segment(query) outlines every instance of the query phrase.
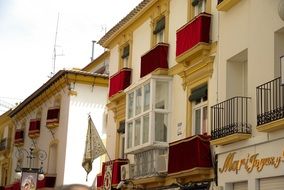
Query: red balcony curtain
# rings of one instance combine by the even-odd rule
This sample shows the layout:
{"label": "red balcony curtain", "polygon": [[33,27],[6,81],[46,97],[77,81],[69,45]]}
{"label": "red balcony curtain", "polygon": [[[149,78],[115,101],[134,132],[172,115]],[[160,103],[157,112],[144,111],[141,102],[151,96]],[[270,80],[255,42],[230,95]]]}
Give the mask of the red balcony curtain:
{"label": "red balcony curtain", "polygon": [[19,146],[23,145],[24,141],[24,131],[21,129],[17,129],[15,133],[14,142],[15,146]]}
{"label": "red balcony curtain", "polygon": [[103,185],[103,177],[101,173],[97,175],[97,187],[102,187]]}
{"label": "red balcony curtain", "polygon": [[131,69],[129,68],[124,68],[117,73],[110,77],[110,81],[109,96],[110,97],[121,91],[122,91],[130,85],[131,77]]}
{"label": "red balcony curtain", "polygon": [[38,190],[40,188],[48,188],[46,187],[51,188],[53,188],[55,186],[56,178],[55,176],[45,176],[45,178],[43,180],[39,181],[37,181],[37,186]]}
{"label": "red balcony curtain", "polygon": [[170,143],[169,152],[169,158],[168,173],[171,174],[188,170],[192,169],[196,167],[212,167],[211,155],[210,146],[210,136],[204,135],[197,135],[192,137],[191,137],[177,141],[176,142]]}
{"label": "red balcony curtain", "polygon": [[209,42],[210,27],[211,21],[211,15],[206,13],[202,13],[193,19],[188,23],[179,29],[176,34],[176,56],[178,56],[190,49],[196,45],[200,42],[210,43]]}
{"label": "red balcony curtain", "polygon": [[58,108],[50,108],[47,113],[47,120],[59,119],[59,117],[60,109]]}
{"label": "red balcony curtain", "polygon": [[40,129],[40,125],[41,121],[38,119],[31,119],[30,122],[29,126],[29,130],[30,132],[33,131],[39,131]]}
{"label": "red balcony curtain", "polygon": [[141,78],[146,75],[158,68],[168,68],[168,49],[169,45],[165,43],[159,43],[152,49],[146,53],[141,57],[141,65],[140,76]]}

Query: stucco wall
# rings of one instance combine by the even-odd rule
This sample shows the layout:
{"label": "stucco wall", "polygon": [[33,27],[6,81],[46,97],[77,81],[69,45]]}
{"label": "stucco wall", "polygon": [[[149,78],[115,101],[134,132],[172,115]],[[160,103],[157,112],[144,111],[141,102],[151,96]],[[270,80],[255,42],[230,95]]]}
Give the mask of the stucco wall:
{"label": "stucco wall", "polygon": [[100,158],[96,159],[93,163],[93,170],[89,173],[88,178],[89,179],[86,183],[86,173],[82,166],[81,167],[82,163],[84,152],[85,143],[88,125],[88,114],[90,114],[96,128],[100,135],[102,135],[103,121],[103,116],[106,104],[107,90],[105,87],[100,87],[87,85],[76,84],[75,89],[78,92],[77,96],[71,96],[70,98],[67,134],[66,151],[64,179],[63,182],[64,184],[75,183],[83,183],[88,185],[92,184],[95,178],[96,174],[100,172]]}

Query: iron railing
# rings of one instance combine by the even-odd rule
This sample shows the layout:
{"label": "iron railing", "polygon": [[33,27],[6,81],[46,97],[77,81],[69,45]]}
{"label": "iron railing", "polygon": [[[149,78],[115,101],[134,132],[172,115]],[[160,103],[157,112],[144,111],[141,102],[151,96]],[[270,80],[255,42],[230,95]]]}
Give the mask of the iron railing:
{"label": "iron railing", "polygon": [[138,153],[137,152],[134,156],[135,163],[134,166],[134,178],[149,177],[154,176],[158,176],[162,175],[159,170],[159,165],[158,167],[159,162],[158,157],[162,155],[164,155],[168,153],[168,148],[155,148],[157,149],[153,149]]}
{"label": "iron railing", "polygon": [[249,97],[243,97],[237,96],[239,97],[234,97],[223,102],[217,104],[211,107],[211,125],[212,129],[211,134],[212,140],[224,137],[229,135],[238,133],[249,134],[251,133],[251,127],[248,122],[248,109]]}
{"label": "iron railing", "polygon": [[284,118],[284,87],[281,83],[281,79],[280,77],[261,85],[256,88],[257,104],[257,125],[262,125],[279,119]]}

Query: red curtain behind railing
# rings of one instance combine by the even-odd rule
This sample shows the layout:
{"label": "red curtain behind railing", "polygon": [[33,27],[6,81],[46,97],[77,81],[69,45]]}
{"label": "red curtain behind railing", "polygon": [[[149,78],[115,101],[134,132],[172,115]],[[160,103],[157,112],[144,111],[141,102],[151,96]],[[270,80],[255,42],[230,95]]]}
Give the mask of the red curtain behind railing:
{"label": "red curtain behind railing", "polygon": [[141,78],[146,75],[158,68],[168,68],[168,49],[169,45],[165,43],[159,43],[152,49],[146,53],[141,57],[141,67],[140,76]]}
{"label": "red curtain behind railing", "polygon": [[210,43],[209,42],[210,27],[211,19],[211,15],[206,13],[202,13],[196,17],[186,24],[179,29],[178,30],[176,34],[176,56],[178,56],[190,49],[200,42]]}
{"label": "red curtain behind railing", "polygon": [[124,68],[117,73],[111,76],[110,79],[109,97],[110,97],[123,90],[129,86],[130,85],[131,77],[131,69],[129,68]]}
{"label": "red curtain behind railing", "polygon": [[196,167],[212,167],[211,155],[210,146],[210,136],[204,135],[195,135],[197,136],[190,137],[171,143],[170,142],[169,153],[169,158],[168,173],[171,174],[175,173],[192,169]]}

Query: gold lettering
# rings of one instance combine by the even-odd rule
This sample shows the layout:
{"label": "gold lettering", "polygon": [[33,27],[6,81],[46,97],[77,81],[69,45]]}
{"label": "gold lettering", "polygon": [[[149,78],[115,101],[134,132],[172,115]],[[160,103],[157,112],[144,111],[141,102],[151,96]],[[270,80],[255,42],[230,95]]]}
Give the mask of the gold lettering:
{"label": "gold lettering", "polygon": [[[281,161],[284,162],[284,157],[283,160],[282,160],[282,156],[274,157],[275,156],[272,157],[258,158],[259,154],[254,154],[252,155],[248,154],[247,157],[239,160],[234,160],[234,155],[235,157],[236,152],[231,152],[233,153],[229,153],[225,160],[225,161],[222,168],[219,168],[219,173],[235,171],[237,175],[241,169],[243,165],[245,169],[248,173],[251,173],[254,169],[255,167],[256,171],[260,172],[263,170],[264,166],[274,166],[274,168],[278,168],[281,162]],[[284,150],[283,152],[283,158],[284,156]]]}
{"label": "gold lettering", "polygon": [[235,153],[234,151],[233,153],[229,153],[229,154],[226,159],[223,165],[223,168],[219,168],[219,172],[221,173],[225,172],[229,169],[230,172],[230,168],[233,162],[234,157]]}

